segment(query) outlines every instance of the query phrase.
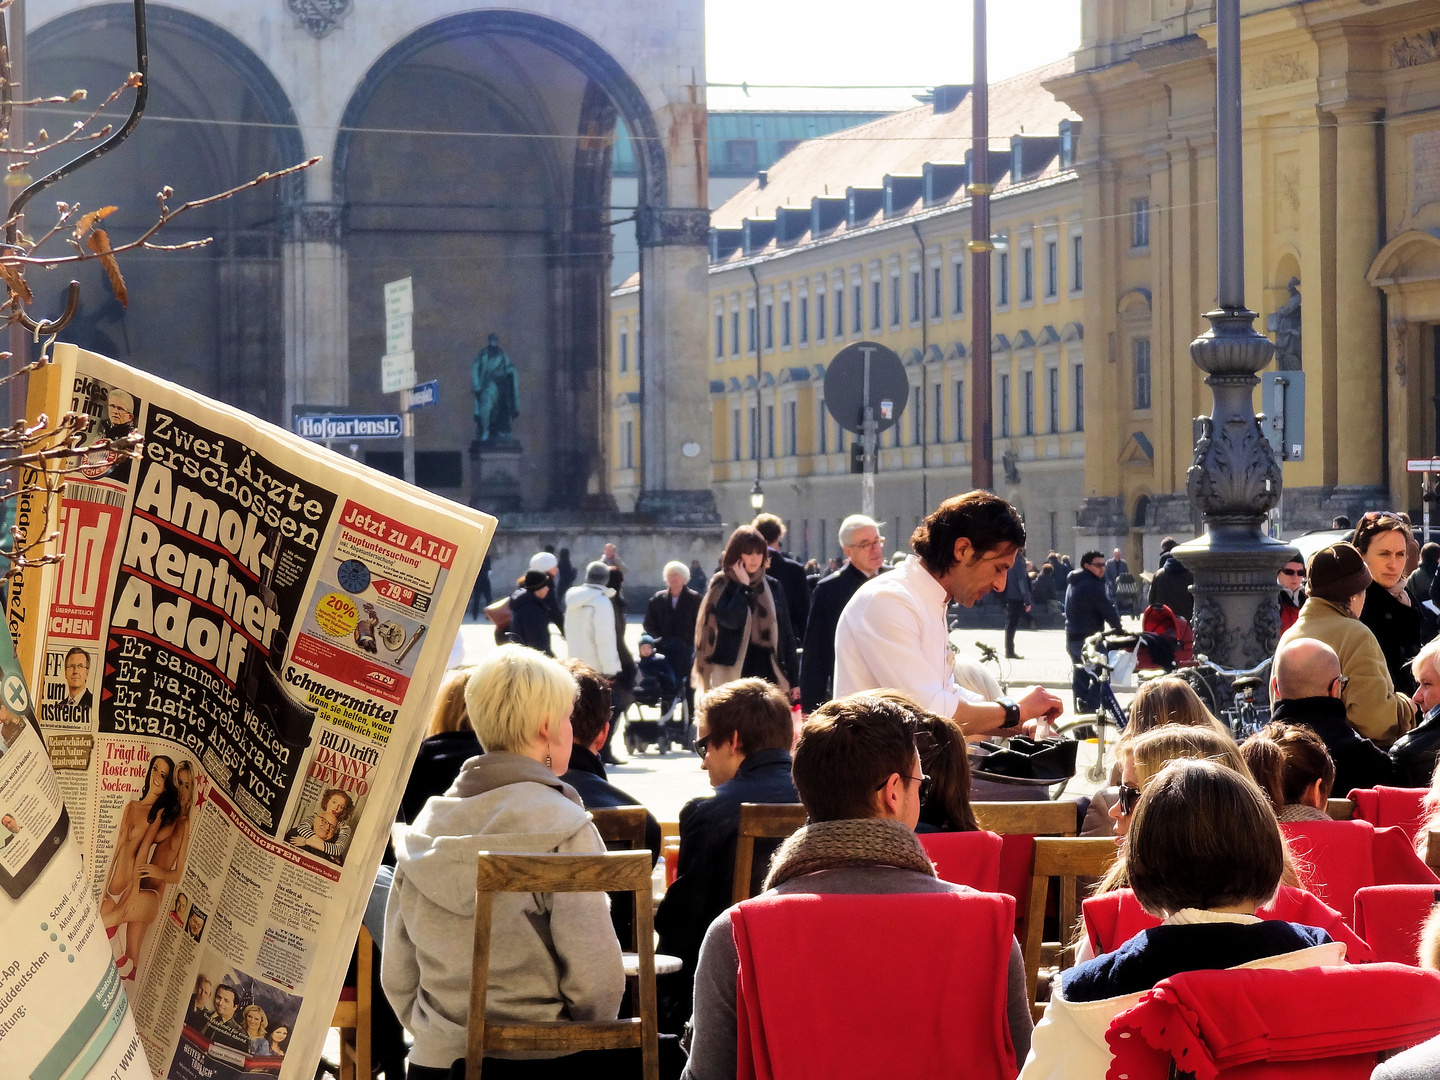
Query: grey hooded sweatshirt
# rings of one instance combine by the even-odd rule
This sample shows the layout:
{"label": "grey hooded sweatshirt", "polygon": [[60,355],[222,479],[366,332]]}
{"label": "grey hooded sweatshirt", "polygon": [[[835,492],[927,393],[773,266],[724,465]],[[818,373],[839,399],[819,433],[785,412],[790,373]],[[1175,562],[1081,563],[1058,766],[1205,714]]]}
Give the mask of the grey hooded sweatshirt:
{"label": "grey hooded sweatshirt", "polygon": [[[412,825],[395,827],[396,872],[387,907],[381,984],[399,1019],[414,1037],[411,1063],[443,1069],[465,1054],[475,899],[475,866],[480,851],[520,853],[603,853],[606,849],[575,791],[538,762],[518,754],[498,752],[469,759],[447,794],[429,799]],[[495,894],[486,1016],[491,1023],[616,1019],[624,988],[621,953],[603,893]],[[553,1055],[495,1052],[496,1057],[544,1057]]]}

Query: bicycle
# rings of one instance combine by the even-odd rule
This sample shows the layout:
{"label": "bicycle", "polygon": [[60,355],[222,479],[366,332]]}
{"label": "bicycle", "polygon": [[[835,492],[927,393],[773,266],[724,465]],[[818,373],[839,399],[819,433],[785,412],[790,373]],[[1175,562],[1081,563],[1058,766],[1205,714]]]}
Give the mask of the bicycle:
{"label": "bicycle", "polygon": [[1001,690],[1002,696],[1009,689],[1010,683],[1001,664],[999,653],[994,647],[978,640],[973,643],[980,654],[982,663],[992,663],[996,670],[996,678]]}
{"label": "bicycle", "polygon": [[1202,654],[1196,654],[1194,664],[1176,672],[1187,680],[1205,705],[1230,731],[1238,743],[1263,728],[1270,720],[1269,700],[1262,700],[1272,659],[1268,657],[1251,669],[1229,669],[1215,663]]}
{"label": "bicycle", "polygon": [[1113,651],[1131,651],[1139,644],[1139,637],[1134,634],[1102,631],[1085,640],[1082,650],[1082,662],[1078,667],[1092,680],[1091,692],[1099,697],[1094,714],[1077,714],[1071,720],[1056,722],[1055,731],[1077,738],[1082,728],[1093,727],[1097,744],[1097,760],[1086,770],[1086,778],[1093,783],[1101,783],[1109,775],[1105,762],[1106,732],[1111,726],[1117,733],[1122,731],[1128,721],[1128,714],[1115,695],[1111,682],[1112,667],[1108,654]]}

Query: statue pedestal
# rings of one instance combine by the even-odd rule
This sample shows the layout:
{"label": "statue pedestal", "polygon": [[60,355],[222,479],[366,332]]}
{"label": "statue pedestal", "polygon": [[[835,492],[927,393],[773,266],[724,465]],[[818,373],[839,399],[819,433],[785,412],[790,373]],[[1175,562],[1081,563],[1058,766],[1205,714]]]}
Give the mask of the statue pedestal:
{"label": "statue pedestal", "polygon": [[472,504],[475,508],[494,515],[516,512],[523,510],[521,471],[522,450],[518,442],[507,440],[502,442],[472,443],[470,449]]}

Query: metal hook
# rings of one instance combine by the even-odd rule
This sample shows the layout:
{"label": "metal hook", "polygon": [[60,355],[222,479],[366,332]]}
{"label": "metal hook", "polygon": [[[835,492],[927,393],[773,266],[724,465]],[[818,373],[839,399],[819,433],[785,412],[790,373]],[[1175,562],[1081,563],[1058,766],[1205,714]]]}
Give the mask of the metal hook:
{"label": "metal hook", "polygon": [[[148,39],[146,29],[145,0],[134,0],[137,68],[140,78],[131,112],[123,126],[92,148],[29,184],[11,203],[6,228],[6,244],[17,246],[21,211],[32,197],[120,144],[132,133],[142,116],[148,100]],[[80,287],[77,280],[69,283],[64,310],[57,319],[36,321],[27,314],[20,297],[12,293],[11,298],[19,321],[35,336],[58,333],[72,321],[78,309]],[[0,123],[8,133],[13,105],[13,84],[7,77],[0,89]],[[0,18],[0,50],[4,50],[8,62],[8,41],[3,18]]]}

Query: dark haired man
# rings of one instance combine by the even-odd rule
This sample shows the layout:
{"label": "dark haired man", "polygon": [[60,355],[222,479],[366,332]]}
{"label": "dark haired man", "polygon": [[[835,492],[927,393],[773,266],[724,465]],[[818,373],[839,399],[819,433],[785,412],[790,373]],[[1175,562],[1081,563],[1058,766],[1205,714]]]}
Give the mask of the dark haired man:
{"label": "dark haired man", "polygon": [[243,1052],[248,1052],[249,1043],[246,1035],[236,1018],[238,1010],[238,998],[235,988],[226,982],[216,987],[213,995],[214,1011],[206,1020],[202,1034],[207,1040]]}
{"label": "dark haired man", "polygon": [[973,491],[947,500],[911,534],[911,554],[894,571],[869,580],[857,590],[841,615],[836,631],[834,693],[837,698],[869,689],[902,689],[928,711],[956,719],[968,734],[1019,733],[1021,723],[1060,715],[1061,701],[1038,685],[1017,699],[1002,698],[992,704],[956,683],[946,612],[951,600],[969,608],[988,593],[1003,591],[1011,567],[1025,542],[1025,529],[1012,506],[989,492]]}
{"label": "dark haired man", "polygon": [[803,564],[781,551],[780,544],[787,532],[782,520],[774,514],[762,513],[753,520],[752,524],[765,540],[770,556],[767,574],[778,581],[783,589],[796,639],[801,641],[805,635],[810,603],[810,587]]}
{"label": "dark haired man", "polygon": [[[939,880],[915,837],[924,779],[907,714],[895,703],[865,694],[826,702],[806,723],[794,753],[793,776],[810,821],[777,850],[764,885],[773,893],[852,894],[889,894],[969,891],[964,887]],[[695,979],[695,1003],[691,1049],[683,1080],[717,1080],[736,1076],[737,1045],[736,982],[738,963],[729,914],[722,911],[706,931]],[[1006,1011],[1017,1061],[1025,1061],[1032,1031],[1019,944],[1012,941]]]}
{"label": "dark haired man", "polygon": [[[706,694],[698,705],[696,747],[716,795],[692,800],[679,813],[680,855],[677,876],[656,911],[655,926],[660,935],[659,952],[681,958],[683,971],[657,979],[661,1031],[678,1033],[690,1015],[695,965],[706,928],[731,902],[741,803],[794,803],[799,801],[790,771],[794,731],[789,702],[776,685],[755,677],[727,683]],[[756,876],[763,874],[771,848],[757,843],[754,864]]]}
{"label": "dark haired man", "polygon": [[1077,711],[1088,711],[1095,706],[1090,697],[1090,679],[1079,668],[1085,639],[1102,630],[1108,622],[1118,633],[1122,628],[1119,613],[1108,595],[1105,581],[1106,561],[1102,551],[1090,550],[1082,554],[1080,567],[1068,575],[1064,606],[1067,652],[1076,667],[1072,685]]}

